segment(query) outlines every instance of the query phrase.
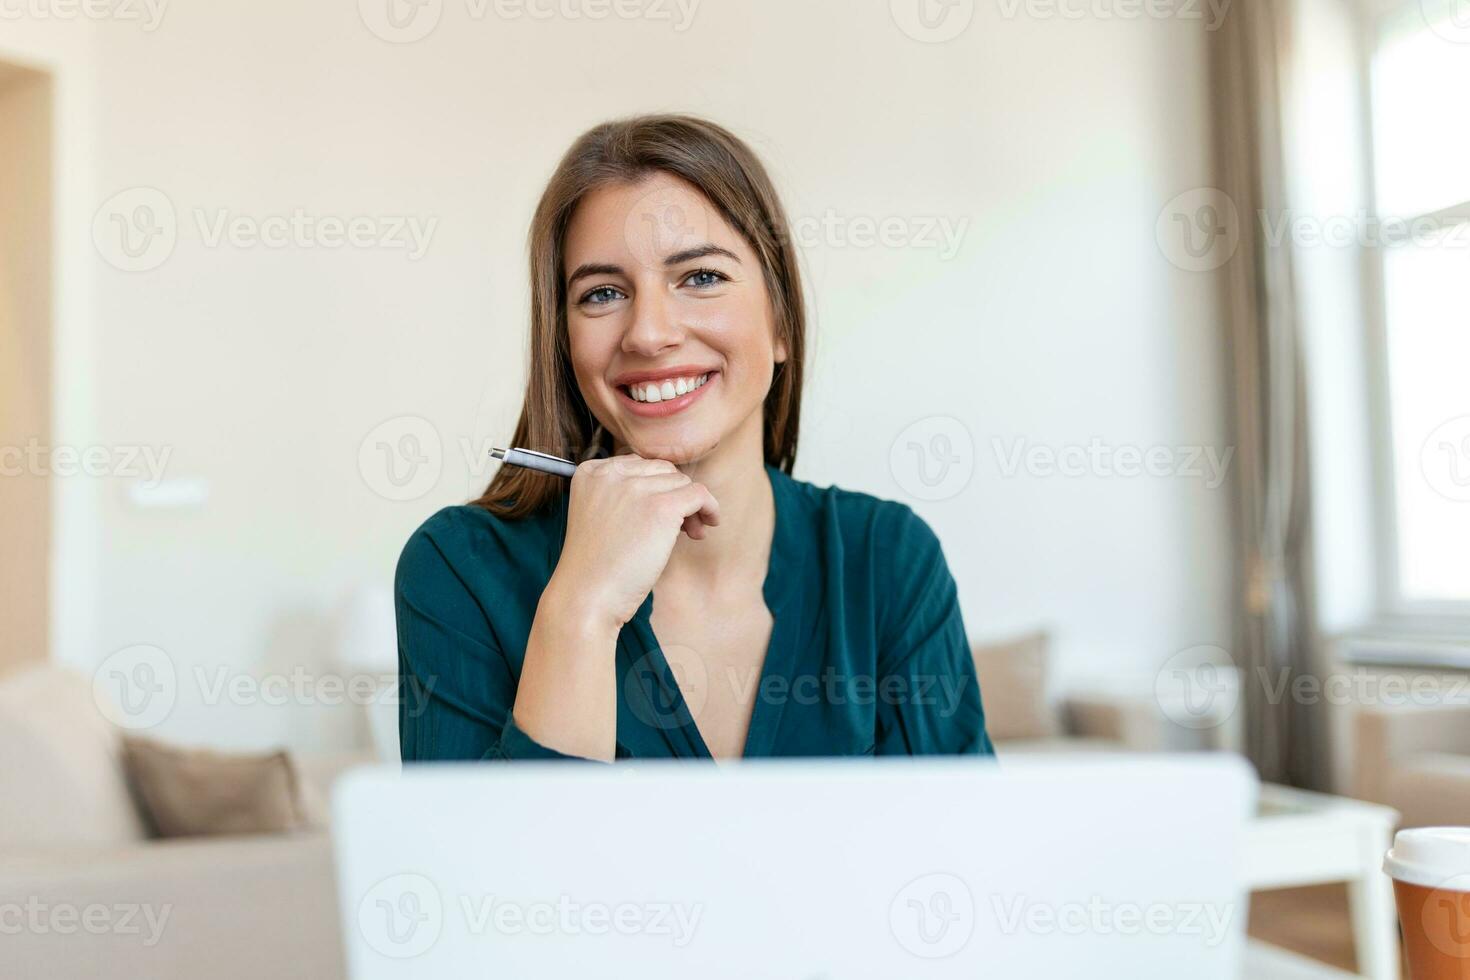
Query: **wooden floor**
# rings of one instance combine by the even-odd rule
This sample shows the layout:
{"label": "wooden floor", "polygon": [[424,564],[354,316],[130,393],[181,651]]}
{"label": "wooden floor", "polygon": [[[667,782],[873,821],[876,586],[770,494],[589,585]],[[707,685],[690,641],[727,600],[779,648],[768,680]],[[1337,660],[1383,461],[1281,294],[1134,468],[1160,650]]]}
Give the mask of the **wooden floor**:
{"label": "wooden floor", "polygon": [[1252,894],[1248,932],[1251,937],[1300,953],[1338,968],[1352,972],[1356,970],[1356,964],[1346,886],[1339,884],[1277,890]]}

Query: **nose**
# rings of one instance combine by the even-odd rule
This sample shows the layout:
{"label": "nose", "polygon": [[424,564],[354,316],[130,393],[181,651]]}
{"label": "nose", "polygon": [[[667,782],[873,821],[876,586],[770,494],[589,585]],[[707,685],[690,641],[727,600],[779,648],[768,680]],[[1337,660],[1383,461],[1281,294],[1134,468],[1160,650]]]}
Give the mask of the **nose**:
{"label": "nose", "polygon": [[677,321],[673,304],[662,288],[646,288],[638,290],[633,300],[632,316],[622,339],[621,349],[626,353],[652,358],[667,348],[676,346],[682,341],[685,331]]}

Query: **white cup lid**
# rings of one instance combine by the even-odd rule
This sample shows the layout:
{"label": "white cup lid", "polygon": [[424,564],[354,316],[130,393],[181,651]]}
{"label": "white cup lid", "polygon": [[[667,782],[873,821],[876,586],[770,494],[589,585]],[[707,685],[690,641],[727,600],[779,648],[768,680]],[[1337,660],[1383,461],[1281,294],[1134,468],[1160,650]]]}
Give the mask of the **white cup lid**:
{"label": "white cup lid", "polygon": [[1385,857],[1383,870],[1395,879],[1429,888],[1449,887],[1453,889],[1470,891],[1470,827],[1426,827],[1401,830],[1395,835],[1394,845]]}

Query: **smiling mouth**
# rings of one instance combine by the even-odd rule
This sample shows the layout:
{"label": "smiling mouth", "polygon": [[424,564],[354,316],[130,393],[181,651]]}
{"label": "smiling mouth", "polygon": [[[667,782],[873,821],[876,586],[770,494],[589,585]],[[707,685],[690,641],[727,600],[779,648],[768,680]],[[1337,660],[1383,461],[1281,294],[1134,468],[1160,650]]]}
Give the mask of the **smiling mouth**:
{"label": "smiling mouth", "polygon": [[616,386],[623,402],[633,414],[645,417],[660,417],[677,413],[696,401],[719,375],[719,371],[711,371],[698,375],[665,379],[655,382],[640,382],[629,385]]}
{"label": "smiling mouth", "polygon": [[688,393],[699,389],[707,382],[714,372],[707,372],[701,375],[666,379],[660,382],[641,382],[618,387],[632,399],[639,402],[654,403],[673,400]]}

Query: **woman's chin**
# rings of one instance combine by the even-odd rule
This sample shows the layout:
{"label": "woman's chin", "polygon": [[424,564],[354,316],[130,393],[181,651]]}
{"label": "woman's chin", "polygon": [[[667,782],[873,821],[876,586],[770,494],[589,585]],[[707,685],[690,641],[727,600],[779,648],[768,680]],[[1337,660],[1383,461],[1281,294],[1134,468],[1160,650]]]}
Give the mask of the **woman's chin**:
{"label": "woman's chin", "polygon": [[672,444],[661,444],[636,440],[623,451],[634,453],[645,459],[662,459],[680,466],[697,462],[709,454],[717,443],[711,444],[698,440],[682,441]]}

